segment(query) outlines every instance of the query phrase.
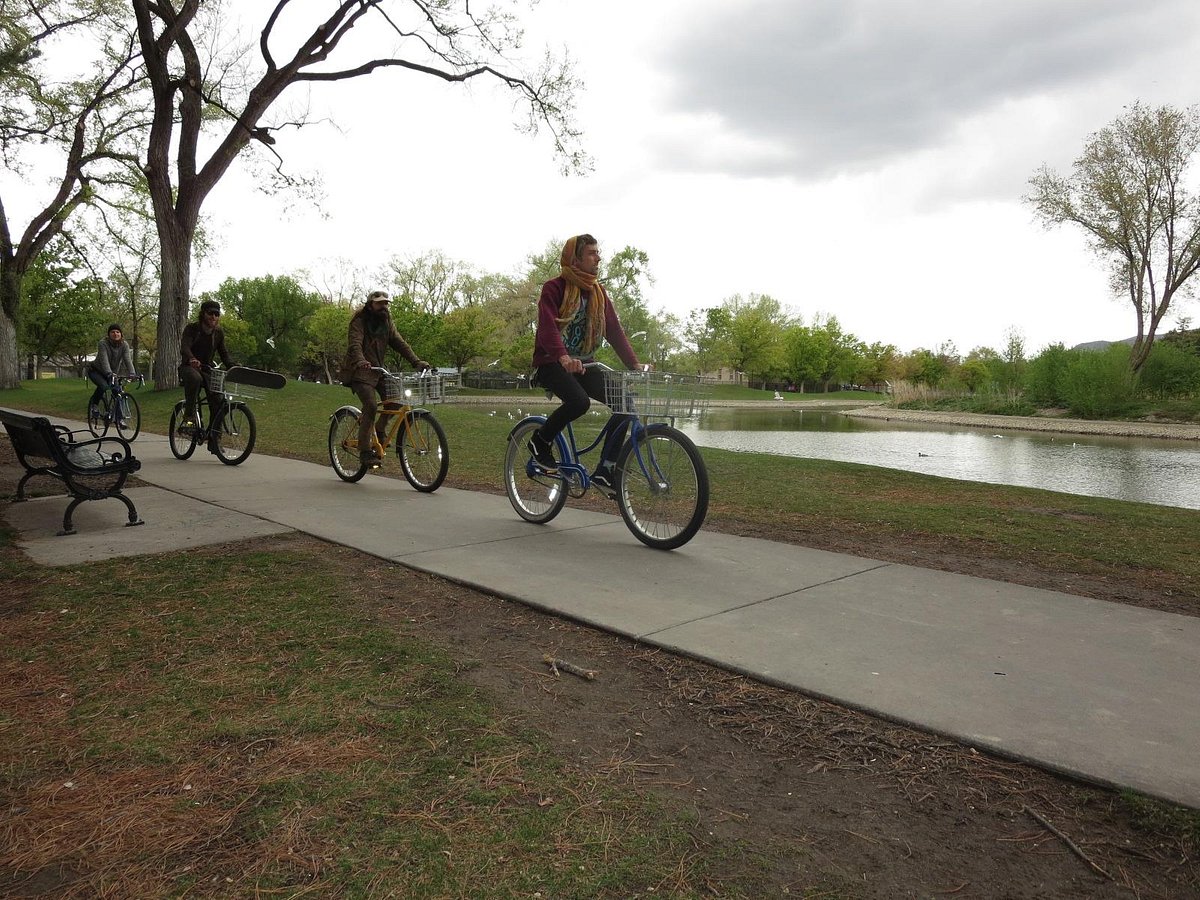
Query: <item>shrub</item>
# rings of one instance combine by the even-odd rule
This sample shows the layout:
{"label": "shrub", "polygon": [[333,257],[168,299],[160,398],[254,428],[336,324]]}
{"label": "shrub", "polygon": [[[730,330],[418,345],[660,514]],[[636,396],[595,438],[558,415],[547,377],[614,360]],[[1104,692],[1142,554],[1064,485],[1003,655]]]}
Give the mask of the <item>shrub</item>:
{"label": "shrub", "polygon": [[1102,351],[1068,351],[1058,388],[1063,401],[1073,414],[1087,418],[1096,418],[1120,414],[1129,408],[1134,398],[1133,385],[1129,367],[1129,347],[1124,344],[1115,344]]}
{"label": "shrub", "polygon": [[1138,387],[1144,395],[1159,399],[1186,398],[1200,392],[1200,356],[1174,343],[1160,341],[1155,343],[1147,360],[1140,373]]}
{"label": "shrub", "polygon": [[1031,403],[1046,407],[1056,407],[1066,405],[1061,390],[1062,378],[1070,359],[1077,355],[1080,351],[1068,351],[1061,343],[1048,346],[1039,355],[1029,362],[1024,383],[1024,396]]}

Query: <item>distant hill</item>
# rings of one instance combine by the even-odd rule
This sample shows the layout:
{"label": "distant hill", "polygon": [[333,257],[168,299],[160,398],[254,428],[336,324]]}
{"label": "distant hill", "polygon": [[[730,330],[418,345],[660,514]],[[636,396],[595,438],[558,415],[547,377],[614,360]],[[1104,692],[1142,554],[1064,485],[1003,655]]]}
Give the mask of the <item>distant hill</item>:
{"label": "distant hill", "polygon": [[1091,350],[1098,351],[1103,350],[1115,343],[1123,343],[1127,345],[1132,346],[1137,337],[1132,337],[1118,342],[1100,340],[1081,343],[1069,348],[1072,350]]}

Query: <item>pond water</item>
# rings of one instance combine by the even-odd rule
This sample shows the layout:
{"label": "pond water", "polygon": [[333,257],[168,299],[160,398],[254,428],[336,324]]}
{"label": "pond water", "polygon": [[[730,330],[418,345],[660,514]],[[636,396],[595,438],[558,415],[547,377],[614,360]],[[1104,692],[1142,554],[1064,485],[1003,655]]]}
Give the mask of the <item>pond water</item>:
{"label": "pond water", "polygon": [[1076,494],[1200,509],[1200,446],[1198,442],[1013,431],[996,432],[965,427],[929,425],[851,418],[832,408],[812,409],[779,408],[755,409],[714,408],[699,420],[681,420],[676,424],[700,446],[868,464],[958,479],[1047,489]]}

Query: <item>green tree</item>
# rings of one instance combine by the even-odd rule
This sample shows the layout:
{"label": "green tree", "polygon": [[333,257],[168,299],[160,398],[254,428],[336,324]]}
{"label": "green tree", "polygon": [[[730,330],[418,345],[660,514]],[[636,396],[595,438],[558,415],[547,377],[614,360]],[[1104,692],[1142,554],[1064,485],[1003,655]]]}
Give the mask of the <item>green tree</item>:
{"label": "green tree", "polygon": [[818,318],[814,323],[812,330],[814,339],[823,347],[821,358],[825,363],[815,378],[823,383],[826,392],[834,382],[842,383],[851,381],[855,372],[861,367],[862,355],[860,344],[855,336],[843,331],[836,317],[829,316],[823,319]]}
{"label": "green tree", "polygon": [[650,332],[651,316],[648,310],[644,290],[653,285],[654,280],[649,270],[649,257],[645,252],[631,246],[626,246],[608,258],[601,273],[601,279],[627,334],[642,331]]}
{"label": "green tree", "polygon": [[24,292],[24,306],[20,331],[20,344],[32,357],[30,377],[35,377],[42,364],[53,357],[69,357],[82,372],[84,362],[94,354],[99,340],[105,336],[105,291],[103,282],[93,277],[79,278],[80,268],[64,242],[59,240],[34,259],[25,277]]}
{"label": "green tree", "polygon": [[862,362],[858,378],[859,382],[865,385],[881,385],[886,381],[895,379],[898,360],[898,350],[894,345],[875,342],[862,347]]}
{"label": "green tree", "polygon": [[1018,390],[1023,381],[1027,362],[1025,355],[1025,339],[1023,334],[1016,326],[1011,326],[1005,333],[1005,345],[1003,353],[1003,361],[1004,365],[1000,375],[996,380],[999,388],[1004,392],[1011,393]]}
{"label": "green tree", "polygon": [[[38,256],[61,234],[69,218],[114,179],[129,135],[138,133],[137,114],[126,98],[139,88],[132,44],[122,25],[123,5],[116,0],[42,0],[38,2],[0,4],[0,55],[0,151],[8,174],[23,178],[32,159],[54,170],[48,191],[36,200],[27,224],[11,221],[9,209],[0,201],[0,389],[17,387],[20,376],[17,342],[25,277]],[[84,73],[64,80],[50,76],[57,69]]]}
{"label": "green tree", "polygon": [[[399,332],[409,344],[418,357],[435,364],[441,361],[439,350],[442,344],[442,319],[428,312],[411,299],[399,298],[392,301],[390,308],[392,318]],[[387,365],[390,370],[396,371],[406,364],[395,351],[389,350],[387,354]]]}
{"label": "green tree", "polygon": [[490,356],[497,350],[497,339],[503,324],[483,307],[471,305],[458,308],[447,313],[442,320],[441,348],[445,358],[461,373],[468,363],[485,355]]}
{"label": "green tree", "polygon": [[727,309],[722,306],[695,310],[691,312],[684,330],[685,337],[691,348],[692,357],[698,374],[714,373],[719,369],[730,365],[729,340],[729,332],[731,317]]}
{"label": "green tree", "polygon": [[782,364],[782,349],[781,342],[786,318],[778,301],[767,295],[751,294],[745,298],[737,294],[723,302],[723,308],[726,312],[724,340],[728,362],[734,369],[748,377],[756,376],[763,380],[779,372]]}
{"label": "green tree", "polygon": [[1137,326],[1136,337],[1129,356],[1131,370],[1136,374],[1148,360],[1159,326],[1179,292],[1200,267],[1200,200],[1188,190],[1193,181],[1190,168],[1200,144],[1200,112],[1195,106],[1181,111],[1166,105],[1153,110],[1137,102],[1111,124],[1088,138],[1070,176],[1062,176],[1043,166],[1030,180],[1032,191],[1025,199],[1047,227],[1071,222],[1084,230],[1096,254],[1109,262],[1110,285],[1117,296],[1125,296],[1133,307]]}
{"label": "green tree", "polygon": [[785,376],[803,392],[805,383],[819,380],[828,367],[828,359],[831,348],[828,343],[810,327],[797,322],[786,328],[783,337],[783,368]]}
{"label": "green tree", "polygon": [[326,382],[332,383],[340,377],[340,368],[347,351],[349,322],[352,314],[350,307],[325,303],[321,305],[307,320],[307,341],[302,357],[323,370]]}
{"label": "green tree", "polygon": [[246,326],[254,347],[247,355],[238,359],[242,364],[274,371],[294,371],[308,341],[307,319],[321,306],[321,299],[317,294],[306,291],[292,277],[268,275],[254,278],[227,279],[215,290],[200,299],[217,299],[224,309],[232,310]]}

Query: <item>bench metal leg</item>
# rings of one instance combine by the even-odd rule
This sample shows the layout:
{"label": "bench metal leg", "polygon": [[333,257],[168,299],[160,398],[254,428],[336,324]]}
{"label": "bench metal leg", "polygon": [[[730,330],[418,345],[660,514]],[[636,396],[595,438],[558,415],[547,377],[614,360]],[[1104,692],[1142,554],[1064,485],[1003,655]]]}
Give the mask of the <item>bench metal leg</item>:
{"label": "bench metal leg", "polygon": [[114,497],[120,500],[127,506],[129,515],[126,527],[136,526],[144,524],[144,521],[140,519],[131,500],[123,494],[118,494]]}
{"label": "bench metal leg", "polygon": [[[72,499],[65,511],[62,530],[58,531],[56,536],[64,536],[76,534],[72,521],[73,512],[78,505],[90,499],[101,499],[97,498],[76,497]],[[122,494],[112,495],[111,499],[117,499],[124,503],[128,510],[128,520],[125,527],[135,526],[145,524],[138,515],[134,505],[130,499]]]}
{"label": "bench metal leg", "polygon": [[71,500],[65,512],[63,520],[63,528],[56,535],[61,536],[71,535],[76,533],[72,523],[72,516],[75,508],[86,499],[77,497]]}
{"label": "bench metal leg", "polygon": [[18,482],[16,496],[14,502],[23,502],[28,500],[29,498],[25,496],[24,489],[26,484],[37,472],[28,471]]}

